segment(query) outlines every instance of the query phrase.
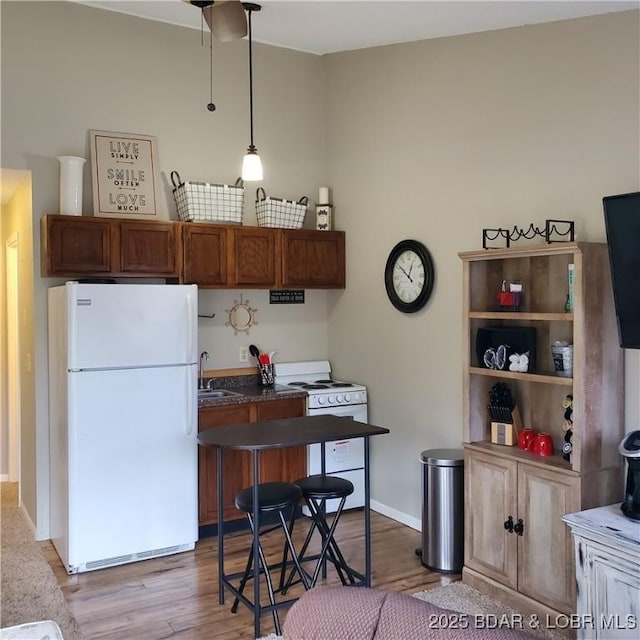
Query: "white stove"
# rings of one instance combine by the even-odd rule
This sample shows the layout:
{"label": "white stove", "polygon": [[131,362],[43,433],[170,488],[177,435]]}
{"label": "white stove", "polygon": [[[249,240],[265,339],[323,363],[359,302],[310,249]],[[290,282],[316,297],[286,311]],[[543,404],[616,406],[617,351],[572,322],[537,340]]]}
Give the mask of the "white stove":
{"label": "white stove", "polygon": [[[332,379],[329,361],[305,361],[274,364],[274,378],[275,384],[306,391],[308,395],[307,404],[307,415],[317,415],[330,414],[350,418],[360,422],[367,422],[367,390],[363,385]],[[360,507],[364,506],[364,438],[326,442],[325,447],[325,455],[326,473],[350,480],[354,485],[354,493],[346,499],[345,509]],[[314,444],[307,447],[307,473],[311,475],[321,473],[321,444]],[[327,501],[327,512],[335,511],[339,503],[338,499]]]}
{"label": "white stove", "polygon": [[331,369],[329,361],[307,361],[303,362],[278,363],[274,365],[275,383],[282,386],[286,386],[307,391],[308,397],[308,406],[309,410],[324,409],[330,409],[338,406],[367,404],[367,394],[366,387],[353,383],[332,379],[331,374]]}

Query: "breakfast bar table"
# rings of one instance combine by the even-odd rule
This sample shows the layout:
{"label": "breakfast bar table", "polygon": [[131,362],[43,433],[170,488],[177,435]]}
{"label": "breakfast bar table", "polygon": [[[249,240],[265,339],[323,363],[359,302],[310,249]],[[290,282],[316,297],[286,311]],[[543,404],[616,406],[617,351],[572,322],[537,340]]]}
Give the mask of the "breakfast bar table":
{"label": "breakfast bar table", "polygon": [[[255,637],[260,637],[260,620],[262,612],[273,609],[273,605],[260,607],[259,556],[258,550],[259,530],[259,512],[258,487],[260,475],[260,452],[264,450],[321,443],[321,474],[326,473],[325,452],[325,443],[330,441],[360,438],[364,438],[364,489],[365,571],[362,579],[357,585],[371,587],[371,538],[370,505],[369,442],[371,436],[389,433],[389,429],[355,421],[347,417],[339,417],[332,415],[317,415],[216,427],[202,432],[198,436],[199,445],[217,447],[218,544],[219,603],[224,605],[224,588],[228,589],[254,612]],[[253,561],[254,595],[253,603],[241,594],[231,582],[224,570],[223,474],[223,458],[225,449],[247,450],[252,452],[253,474]],[[291,599],[274,605],[278,608],[290,605],[296,599]]]}

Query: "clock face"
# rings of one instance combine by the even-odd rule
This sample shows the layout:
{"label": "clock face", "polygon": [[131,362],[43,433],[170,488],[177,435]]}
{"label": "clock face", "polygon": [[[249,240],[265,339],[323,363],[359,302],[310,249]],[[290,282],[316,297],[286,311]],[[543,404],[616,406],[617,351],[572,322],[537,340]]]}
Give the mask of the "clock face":
{"label": "clock face", "polygon": [[424,266],[418,254],[411,250],[405,250],[397,257],[393,266],[393,287],[398,297],[405,303],[412,303],[418,298],[424,286],[425,273]]}
{"label": "clock face", "polygon": [[425,246],[414,240],[404,240],[396,245],[389,254],[385,270],[385,284],[388,296],[393,305],[402,312],[411,313],[419,310],[425,305],[429,298],[433,288],[434,272],[431,256]]}

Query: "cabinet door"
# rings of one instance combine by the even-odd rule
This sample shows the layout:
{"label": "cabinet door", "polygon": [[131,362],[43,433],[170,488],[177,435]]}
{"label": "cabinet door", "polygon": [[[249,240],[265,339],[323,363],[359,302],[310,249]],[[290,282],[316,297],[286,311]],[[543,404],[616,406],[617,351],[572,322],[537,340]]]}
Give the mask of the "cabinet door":
{"label": "cabinet door", "polygon": [[194,224],[183,224],[182,229],[183,267],[183,282],[187,284],[196,284],[201,287],[210,287],[225,286],[227,282],[227,229],[219,226]]}
{"label": "cabinet door", "polygon": [[[584,602],[590,598],[593,608],[582,610],[578,602],[578,614],[591,614],[598,623],[593,635],[584,635],[599,640],[636,640],[638,636],[638,620],[640,620],[640,561],[637,547],[630,550],[626,544],[622,557],[613,554],[609,546],[591,541],[581,541],[581,547],[587,553],[584,570],[591,579],[586,583],[581,581],[579,587],[587,593],[581,594]],[[612,543],[616,543],[612,535]]]}
{"label": "cabinet door", "polygon": [[[224,454],[224,482],[223,487],[224,521],[242,518],[243,514],[235,508],[235,497],[238,492],[251,485],[251,460],[246,451],[226,450]],[[217,447],[199,446],[199,525],[217,523],[218,519],[217,486]],[[250,404],[238,406],[200,408],[199,413],[199,432],[225,425],[245,423],[250,421]]]}
{"label": "cabinet door", "polygon": [[[268,450],[261,453],[260,460],[260,482],[292,482],[307,475],[306,470],[306,446],[299,446]],[[305,398],[293,399],[256,403],[256,417],[258,421],[275,419],[299,417],[305,415]]]}
{"label": "cabinet door", "polygon": [[324,288],[345,288],[345,233],[337,231],[331,232],[315,231],[283,230],[282,235],[282,284],[287,287]]}
{"label": "cabinet door", "polygon": [[90,274],[108,274],[111,269],[111,221],[106,219],[57,215],[42,217],[41,234],[42,253],[41,268],[43,276]]}
{"label": "cabinet door", "polygon": [[128,275],[137,274],[148,276],[157,275],[161,277],[177,276],[177,267],[176,252],[177,244],[176,225],[169,222],[165,223],[140,221],[121,221],[119,225],[120,237],[119,249],[120,253],[120,272]]}
{"label": "cabinet door", "polygon": [[252,286],[257,288],[272,287],[276,286],[276,229],[246,227],[233,229],[232,285]]}
{"label": "cabinet door", "polygon": [[573,546],[570,531],[562,520],[564,514],[580,510],[580,479],[569,475],[530,465],[518,463],[518,517],[523,520],[524,531],[522,536],[518,536],[518,591],[559,611],[572,614],[575,604],[575,569],[573,559]]}
{"label": "cabinet door", "polygon": [[512,588],[517,588],[517,534],[507,531],[504,524],[510,515],[517,523],[517,467],[516,462],[498,457],[475,452],[467,451],[465,455],[465,565],[495,580]]}

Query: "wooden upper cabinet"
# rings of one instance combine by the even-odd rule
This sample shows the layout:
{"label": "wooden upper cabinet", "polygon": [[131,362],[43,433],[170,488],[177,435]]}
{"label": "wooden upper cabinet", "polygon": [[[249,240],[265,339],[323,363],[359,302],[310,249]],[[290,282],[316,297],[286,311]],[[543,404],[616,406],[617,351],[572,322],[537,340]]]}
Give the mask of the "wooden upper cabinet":
{"label": "wooden upper cabinet", "polygon": [[183,265],[182,282],[189,284],[196,284],[201,287],[217,287],[226,286],[228,277],[227,260],[227,229],[223,227],[184,223],[182,227],[182,239]]}
{"label": "wooden upper cabinet", "polygon": [[178,277],[178,266],[177,226],[170,222],[155,222],[139,220],[124,220],[84,216],[45,215],[41,220],[41,272],[43,276],[90,276],[157,277]]}
{"label": "wooden upper cabinet", "polygon": [[41,219],[41,276],[70,276],[92,274],[109,274],[111,270],[111,225],[109,220],[90,217],[47,215]]}
{"label": "wooden upper cabinet", "polygon": [[231,229],[232,239],[231,286],[241,286],[257,288],[273,288],[277,285],[276,270],[276,229],[256,227],[240,227]]}
{"label": "wooden upper cabinet", "polygon": [[156,275],[163,277],[177,276],[177,245],[176,224],[169,222],[164,223],[141,221],[119,221],[119,228],[120,272],[129,275],[133,274]]}
{"label": "wooden upper cabinet", "polygon": [[330,231],[282,230],[282,286],[287,287],[324,288],[345,288],[345,234],[341,231]]}
{"label": "wooden upper cabinet", "polygon": [[260,227],[105,218],[86,216],[44,215],[41,221],[41,276],[77,276],[178,278],[180,282],[197,285],[204,288],[247,288],[251,289],[308,288],[345,288],[345,234],[341,231],[290,230]]}

